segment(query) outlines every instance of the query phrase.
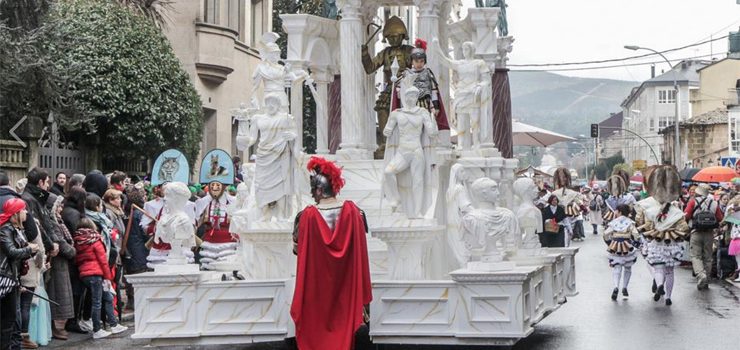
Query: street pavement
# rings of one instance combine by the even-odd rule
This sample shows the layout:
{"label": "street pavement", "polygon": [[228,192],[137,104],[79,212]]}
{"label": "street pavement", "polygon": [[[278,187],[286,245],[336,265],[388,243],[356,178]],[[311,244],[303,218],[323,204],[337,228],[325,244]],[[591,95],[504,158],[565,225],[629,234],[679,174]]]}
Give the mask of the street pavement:
{"label": "street pavement", "polygon": [[[599,236],[588,233],[585,242],[574,242],[573,246],[582,247],[577,256],[577,284],[579,295],[568,298],[568,302],[536,326],[533,334],[514,345],[512,350],[542,350],[549,349],[588,350],[631,350],[738,349],[740,330],[740,285],[735,286],[725,281],[712,281],[709,291],[697,291],[690,269],[677,268],[672,306],[665,306],[664,301],[654,302],[650,290],[652,281],[644,260],[640,259],[634,266],[629,288],[630,298],[625,300],[621,297],[615,302],[611,300],[612,282],[611,272],[606,260],[605,245]],[[55,340],[48,346],[53,349],[104,349],[108,350],[141,348],[148,344],[144,341],[131,339],[132,329],[119,336],[93,341],[90,336],[74,335],[70,340],[63,342]],[[281,342],[264,344],[235,346],[183,346],[163,348],[169,350],[192,349],[219,350],[224,349],[265,350],[288,350]],[[433,346],[385,345],[382,350],[438,350],[451,348],[447,346]],[[491,347],[465,347],[465,349],[495,349]],[[133,323],[129,321],[124,323],[133,329]]]}

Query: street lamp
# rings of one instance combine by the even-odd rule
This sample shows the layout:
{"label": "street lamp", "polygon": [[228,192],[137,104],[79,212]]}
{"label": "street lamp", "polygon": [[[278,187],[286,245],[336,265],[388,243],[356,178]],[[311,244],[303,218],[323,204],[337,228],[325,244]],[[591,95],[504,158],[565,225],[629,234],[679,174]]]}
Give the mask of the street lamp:
{"label": "street lamp", "polygon": [[[679,128],[679,109],[678,102],[679,92],[676,77],[677,73],[673,71],[673,85],[674,89],[675,119],[674,130],[675,134],[674,143],[674,165],[678,168],[680,167],[679,163],[681,159],[680,157]],[[665,60],[671,68],[672,71],[674,67],[670,62],[663,54],[655,50],[649,48],[632,45],[625,45],[624,48],[630,50],[647,50],[657,54]]]}

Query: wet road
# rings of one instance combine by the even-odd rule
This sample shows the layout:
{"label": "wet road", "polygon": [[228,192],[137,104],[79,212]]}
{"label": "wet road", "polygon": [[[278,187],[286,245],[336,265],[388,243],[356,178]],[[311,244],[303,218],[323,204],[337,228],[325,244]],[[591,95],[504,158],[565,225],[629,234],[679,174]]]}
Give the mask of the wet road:
{"label": "wet road", "polygon": [[[632,280],[629,287],[630,298],[626,300],[611,301],[612,282],[611,271],[606,262],[605,246],[600,237],[589,234],[585,242],[573,242],[582,248],[577,256],[577,283],[580,295],[568,299],[567,303],[536,326],[533,334],[517,343],[512,349],[523,350],[567,349],[572,350],[615,350],[704,349],[719,350],[740,348],[740,288],[723,281],[712,281],[709,291],[697,291],[690,269],[676,269],[676,283],[673,294],[673,306],[665,306],[663,300],[656,302],[652,301],[651,279],[644,260],[640,259],[633,268]],[[129,331],[124,335],[111,339],[94,341],[77,336],[67,342],[53,341],[50,347],[56,349],[129,349],[142,347],[146,342],[132,340],[127,336],[133,332]],[[287,348],[281,343],[254,345],[194,347],[168,347],[168,349],[209,349],[282,350]],[[384,350],[450,349],[446,346],[433,346],[385,345]],[[465,347],[465,349],[495,349],[495,347]]]}

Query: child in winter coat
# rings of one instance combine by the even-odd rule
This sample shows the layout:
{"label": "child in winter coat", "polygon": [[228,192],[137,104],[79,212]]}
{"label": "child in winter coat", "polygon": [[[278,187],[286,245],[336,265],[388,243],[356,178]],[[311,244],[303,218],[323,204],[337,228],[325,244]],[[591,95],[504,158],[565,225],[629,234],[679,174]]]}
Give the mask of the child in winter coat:
{"label": "child in winter coat", "polygon": [[[117,324],[116,318],[113,311],[113,297],[111,285],[112,274],[108,262],[108,254],[101,235],[96,229],[95,223],[90,218],[82,218],[79,222],[73,239],[77,253],[76,258],[80,279],[90,290],[92,294],[92,304],[93,338],[98,339],[126,331],[127,327]],[[110,333],[101,327],[101,307],[105,308],[106,316],[111,328]]]}

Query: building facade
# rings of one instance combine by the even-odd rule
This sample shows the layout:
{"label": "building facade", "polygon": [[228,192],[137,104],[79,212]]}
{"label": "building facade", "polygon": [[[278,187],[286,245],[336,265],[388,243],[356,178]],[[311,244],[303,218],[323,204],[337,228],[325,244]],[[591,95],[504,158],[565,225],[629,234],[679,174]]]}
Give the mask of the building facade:
{"label": "building facade", "polygon": [[623,132],[618,129],[622,128],[623,118],[622,112],[618,112],[613,114],[608,118],[599,123],[599,136],[597,140],[597,160],[614,156],[621,153],[623,150],[622,144],[624,140]]}
{"label": "building facade", "polygon": [[727,109],[728,106],[737,104],[738,100],[737,88],[740,77],[740,57],[726,57],[698,70],[700,78],[699,88],[691,91],[691,99],[692,111],[694,115],[700,115],[718,109]]}
{"label": "building facade", "polygon": [[168,22],[164,31],[183,67],[189,74],[201,98],[204,114],[204,125],[201,154],[215,148],[223,149],[233,155],[238,154],[235,143],[236,125],[232,121],[232,110],[238,108],[241,103],[249,102],[249,95],[252,88],[251,78],[253,71],[259,60],[257,45],[263,33],[272,30],[272,0],[191,0],[172,2],[172,10],[168,12]]}
{"label": "building facade", "polygon": [[[699,88],[699,76],[697,70],[706,66],[712,62],[704,61],[686,60],[677,64],[669,71],[643,82],[640,86],[635,88],[627,98],[621,104],[623,116],[622,128],[632,132],[626,132],[623,136],[622,153],[627,163],[631,164],[635,161],[644,161],[648,165],[664,163],[672,163],[672,153],[661,153],[664,138],[658,132],[675,123],[676,106],[678,102],[678,114],[681,121],[689,120],[692,116],[690,101],[690,91]],[[674,88],[674,79],[679,88],[677,97]],[[683,163],[686,158],[685,153],[679,162]]]}
{"label": "building facade", "polygon": [[[729,156],[727,110],[719,108],[697,116],[689,120],[679,124],[680,135],[679,139],[682,155],[686,160],[683,165],[698,168],[720,165],[721,157]],[[675,128],[666,128],[660,131],[664,140],[663,154],[673,154]]]}

